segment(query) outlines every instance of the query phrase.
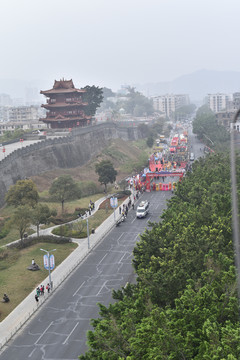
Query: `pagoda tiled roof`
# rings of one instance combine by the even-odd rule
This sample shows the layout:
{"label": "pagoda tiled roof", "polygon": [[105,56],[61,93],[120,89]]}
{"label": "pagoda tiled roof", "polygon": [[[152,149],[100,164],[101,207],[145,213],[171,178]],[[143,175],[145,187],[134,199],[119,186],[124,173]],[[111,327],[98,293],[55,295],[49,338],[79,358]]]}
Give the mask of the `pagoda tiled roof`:
{"label": "pagoda tiled roof", "polygon": [[73,107],[79,106],[83,105],[81,106],[86,106],[89,104],[87,103],[80,102],[78,103],[79,102],[72,103],[68,103],[64,102],[62,103],[55,103],[51,104],[45,103],[47,104],[42,104],[41,107],[43,107],[47,109],[61,108],[68,107]]}
{"label": "pagoda tiled roof", "polygon": [[59,81],[55,80],[53,88],[55,89],[64,88],[66,89],[71,88],[75,88],[72,80],[73,79],[69,80],[65,80],[63,79]]}
{"label": "pagoda tiled roof", "polygon": [[84,93],[87,91],[83,89],[79,89],[75,88],[72,80],[65,80],[63,79],[59,81],[55,81],[52,89],[43,91],[40,91],[40,94],[48,95],[49,94],[56,94],[67,93],[65,94],[74,93]]}
{"label": "pagoda tiled roof", "polygon": [[62,89],[53,89],[42,91],[40,91],[40,94],[46,95],[51,94],[62,94],[79,93],[84,93],[87,91],[83,89],[75,89],[77,88],[71,89],[66,89],[60,88]]}

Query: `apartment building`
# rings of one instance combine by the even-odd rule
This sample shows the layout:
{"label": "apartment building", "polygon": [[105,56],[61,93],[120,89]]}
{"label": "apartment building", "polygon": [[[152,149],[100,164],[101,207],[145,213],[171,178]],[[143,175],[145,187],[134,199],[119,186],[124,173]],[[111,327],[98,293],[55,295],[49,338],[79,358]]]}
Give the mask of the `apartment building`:
{"label": "apartment building", "polygon": [[171,118],[174,116],[175,111],[183,106],[188,105],[190,104],[189,95],[185,94],[168,94],[164,95],[158,96],[153,97],[153,105],[155,110],[158,111],[162,112],[166,117]]}
{"label": "apartment building", "polygon": [[9,107],[8,110],[8,115],[9,121],[14,122],[19,122],[34,121],[38,121],[38,120],[40,116],[39,111],[40,107],[38,106],[21,106],[17,107]]}
{"label": "apartment building", "polygon": [[0,109],[0,135],[7,131],[14,131],[19,128],[24,130],[39,129],[47,127],[39,121],[40,117],[44,116],[45,110],[38,106],[21,106],[17,107],[3,106]]}
{"label": "apartment building", "polygon": [[232,95],[220,93],[215,93],[217,94],[208,94],[207,97],[207,104],[210,109],[215,113],[217,113],[223,110],[228,110],[230,106],[230,103],[232,99]]}

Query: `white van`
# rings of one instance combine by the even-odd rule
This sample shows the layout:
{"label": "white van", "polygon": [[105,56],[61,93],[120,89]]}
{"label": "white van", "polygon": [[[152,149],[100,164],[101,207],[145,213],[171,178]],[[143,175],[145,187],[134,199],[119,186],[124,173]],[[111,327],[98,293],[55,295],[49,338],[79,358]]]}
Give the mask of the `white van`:
{"label": "white van", "polygon": [[136,217],[138,218],[142,218],[146,217],[149,211],[149,203],[146,199],[145,201],[142,201],[137,208],[136,213]]}

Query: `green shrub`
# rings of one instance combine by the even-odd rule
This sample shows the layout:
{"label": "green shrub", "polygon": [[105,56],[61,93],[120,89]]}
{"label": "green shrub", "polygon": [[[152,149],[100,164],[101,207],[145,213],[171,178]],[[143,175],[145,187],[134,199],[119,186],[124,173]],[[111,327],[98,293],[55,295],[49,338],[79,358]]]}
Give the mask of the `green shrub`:
{"label": "green shrub", "polygon": [[26,248],[34,244],[41,242],[54,243],[59,244],[72,242],[70,241],[72,240],[66,237],[58,237],[50,235],[44,235],[46,236],[33,237],[29,237],[15,243],[11,243],[10,245],[7,245],[7,248],[14,248],[19,249]]}
{"label": "green shrub", "polygon": [[124,197],[129,196],[131,195],[131,191],[129,190],[121,190],[123,191],[119,191],[115,196],[119,199]]}
{"label": "green shrub", "polygon": [[78,218],[78,214],[83,215],[85,215],[85,212],[89,210],[88,208],[75,208],[74,216],[75,214]]}
{"label": "green shrub", "polygon": [[8,257],[8,253],[7,248],[0,248],[0,261],[3,260],[4,260]]}
{"label": "green shrub", "polygon": [[72,224],[64,225],[57,228],[53,229],[52,233],[55,235],[63,236],[66,237],[79,238],[83,238],[87,237],[87,233],[86,224],[84,223],[74,223]]}
{"label": "green shrub", "polygon": [[82,181],[78,183],[78,186],[81,192],[83,198],[87,196],[96,194],[100,192],[101,192],[101,187],[99,185],[92,181]]}
{"label": "green shrub", "polygon": [[76,220],[78,217],[77,213],[73,213],[75,214],[64,214],[60,216],[62,217],[50,217],[49,221],[55,225],[59,225],[64,224],[71,221]]}
{"label": "green shrub", "polygon": [[11,225],[9,219],[5,220],[5,219],[0,221],[0,239],[1,239],[7,236],[10,231],[11,227]]}

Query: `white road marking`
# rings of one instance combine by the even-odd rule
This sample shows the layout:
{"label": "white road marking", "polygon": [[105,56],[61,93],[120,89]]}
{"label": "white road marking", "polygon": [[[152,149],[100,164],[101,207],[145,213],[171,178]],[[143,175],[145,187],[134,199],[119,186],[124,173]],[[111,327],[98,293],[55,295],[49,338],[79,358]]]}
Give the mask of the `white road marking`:
{"label": "white road marking", "polygon": [[136,219],[136,217],[134,217],[135,218],[131,221],[131,225]]}
{"label": "white road marking", "polygon": [[37,344],[37,343],[43,336],[47,331],[53,323],[53,320],[45,330],[36,341],[35,344]]}
{"label": "white road marking", "polygon": [[102,285],[100,289],[96,295],[97,296],[99,296],[103,288],[106,287],[107,291],[108,290],[106,286],[107,281],[105,281],[103,285]]}
{"label": "white road marking", "polygon": [[28,357],[31,357],[35,351],[36,349],[35,347],[31,353],[30,353]]}
{"label": "white road marking", "polygon": [[118,264],[122,262],[123,258],[124,258],[126,253],[124,252],[122,256],[118,262]]}
{"label": "white road marking", "polygon": [[85,280],[76,291],[73,295],[73,297],[74,297],[85,283]]}
{"label": "white road marking", "polygon": [[65,345],[69,338],[72,334],[77,326],[78,326],[79,322],[75,325],[75,326],[67,337],[66,340],[61,344]]}
{"label": "white road marking", "polygon": [[97,265],[97,266],[101,264],[101,263],[108,254],[109,253],[106,253],[101,260]]}

